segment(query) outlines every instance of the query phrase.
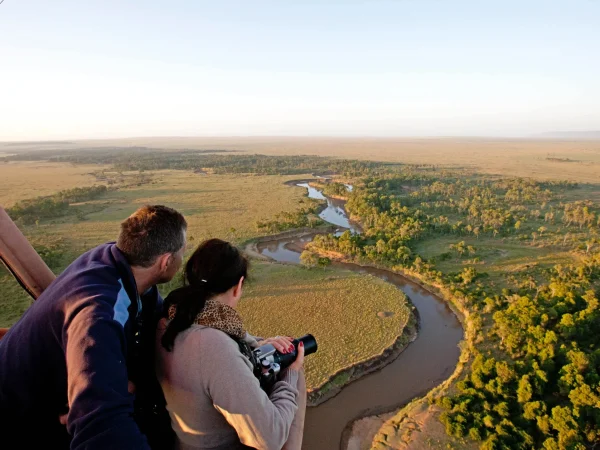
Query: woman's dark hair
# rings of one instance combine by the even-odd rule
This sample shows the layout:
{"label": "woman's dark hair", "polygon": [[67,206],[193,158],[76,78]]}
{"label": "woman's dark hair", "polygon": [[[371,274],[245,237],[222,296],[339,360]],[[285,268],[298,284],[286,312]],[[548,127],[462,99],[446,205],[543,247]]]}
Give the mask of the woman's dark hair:
{"label": "woman's dark hair", "polygon": [[184,273],[184,286],[172,291],[165,300],[164,311],[167,316],[170,305],[176,305],[176,313],[168,325],[161,341],[164,348],[168,351],[172,350],[175,339],[179,333],[190,327],[204,307],[206,301],[216,295],[226,292],[237,284],[242,276],[247,279],[248,261],[239,250],[229,243],[219,239],[210,239],[200,244],[186,263]]}

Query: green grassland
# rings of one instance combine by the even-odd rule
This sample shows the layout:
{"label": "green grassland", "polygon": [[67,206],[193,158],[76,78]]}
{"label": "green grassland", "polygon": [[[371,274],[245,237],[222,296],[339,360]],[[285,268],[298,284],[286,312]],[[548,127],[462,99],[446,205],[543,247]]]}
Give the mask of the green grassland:
{"label": "green grassland", "polygon": [[[460,272],[465,267],[474,267],[480,272],[486,272],[489,276],[489,281],[493,282],[498,288],[512,287],[510,275],[519,276],[528,273],[539,275],[545,269],[549,269],[557,264],[568,264],[578,262],[581,258],[581,254],[562,247],[540,243],[535,245],[512,238],[498,239],[490,237],[476,237],[436,236],[437,237],[418,242],[413,250],[422,257],[435,262],[437,269],[445,273]],[[461,256],[450,250],[450,245],[455,244],[460,241],[464,241],[466,246],[472,246],[476,249],[474,254]],[[439,258],[446,253],[452,254],[448,259]]]}
{"label": "green grassland", "polygon": [[118,232],[118,224],[138,207],[146,203],[165,204],[178,210],[184,214],[188,222],[188,237],[191,245],[208,237],[217,237],[238,242],[257,236],[256,221],[272,217],[276,212],[294,210],[298,207],[303,196],[302,190],[290,189],[283,184],[290,177],[268,176],[197,175],[191,172],[177,171],[160,171],[153,174],[154,180],[151,184],[121,189],[112,192],[102,200],[107,203],[102,210],[88,215],[84,221],[70,220],[49,225],[53,233],[62,236],[72,236],[73,228],[75,224],[78,232],[74,239],[77,243],[91,245],[113,239]]}
{"label": "green grassland", "polygon": [[[584,243],[590,238],[588,227],[566,227],[564,222],[558,219],[550,221],[544,220],[544,215],[550,211],[560,211],[565,203],[586,201],[598,204],[600,199],[600,187],[596,184],[581,183],[576,188],[564,190],[556,194],[556,199],[530,207],[531,211],[519,230],[514,230],[514,234],[501,237],[493,237],[489,235],[476,236],[472,234],[460,236],[439,235],[427,236],[415,242],[413,252],[434,263],[436,268],[444,273],[459,272],[466,267],[473,267],[479,272],[486,272],[493,287],[501,288],[516,288],[519,280],[530,276],[537,281],[541,280],[543,273],[557,264],[565,265],[578,263],[590,251]],[[474,253],[459,254],[451,249],[451,245],[462,241],[475,249]],[[462,216],[455,214],[447,214],[451,221],[464,220]],[[537,210],[537,217],[530,214]],[[595,249],[598,244],[594,244],[590,249]]]}
{"label": "green grassland", "polygon": [[[309,333],[313,334],[319,343],[319,352],[306,358],[307,388],[312,389],[322,386],[332,374],[380,353],[395,342],[410,318],[410,307],[404,294],[394,286],[374,277],[336,269],[308,269],[297,266],[284,265],[255,261],[252,268],[251,278],[239,308],[250,333],[261,336],[289,335],[296,337]],[[383,311],[393,312],[391,316],[381,318],[376,314]]]}

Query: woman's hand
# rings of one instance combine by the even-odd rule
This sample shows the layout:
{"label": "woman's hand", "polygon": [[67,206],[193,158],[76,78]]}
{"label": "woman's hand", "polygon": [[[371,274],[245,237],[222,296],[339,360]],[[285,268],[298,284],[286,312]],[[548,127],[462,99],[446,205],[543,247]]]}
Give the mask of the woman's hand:
{"label": "woman's hand", "polygon": [[303,342],[300,342],[298,346],[297,358],[296,359],[290,366],[289,368],[297,371],[301,371],[303,367],[305,351]]}
{"label": "woman's hand", "polygon": [[293,351],[294,347],[292,343],[293,338],[286,336],[278,336],[274,337],[268,338],[258,342],[258,345],[261,346],[268,343],[272,344],[280,353],[289,353]]}

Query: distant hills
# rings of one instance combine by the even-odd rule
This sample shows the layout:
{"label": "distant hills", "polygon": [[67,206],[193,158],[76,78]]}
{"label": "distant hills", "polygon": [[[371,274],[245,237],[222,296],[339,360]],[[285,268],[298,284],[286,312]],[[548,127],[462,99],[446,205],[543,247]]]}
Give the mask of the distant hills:
{"label": "distant hills", "polygon": [[595,131],[591,130],[589,131],[567,131],[549,132],[538,134],[532,137],[547,138],[572,139],[600,139],[600,130]]}

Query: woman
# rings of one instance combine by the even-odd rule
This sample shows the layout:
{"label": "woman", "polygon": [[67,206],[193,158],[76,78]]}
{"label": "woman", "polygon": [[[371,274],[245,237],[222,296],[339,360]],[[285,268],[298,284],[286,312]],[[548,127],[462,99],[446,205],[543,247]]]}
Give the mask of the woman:
{"label": "woman", "polygon": [[[261,389],[258,379],[254,376],[251,363],[243,351],[260,344],[245,331],[241,318],[235,309],[241,297],[244,281],[247,277],[248,261],[233,245],[218,239],[211,239],[201,244],[187,262],[185,269],[185,285],[169,294],[165,302],[167,317],[159,322],[157,337],[157,375],[162,387],[179,449],[231,449],[241,448],[274,449],[300,449],[306,401],[306,391],[302,369],[305,349],[299,345],[297,359],[281,376],[268,395]],[[282,353],[294,350],[289,337],[276,337],[259,343],[270,342]]]}

